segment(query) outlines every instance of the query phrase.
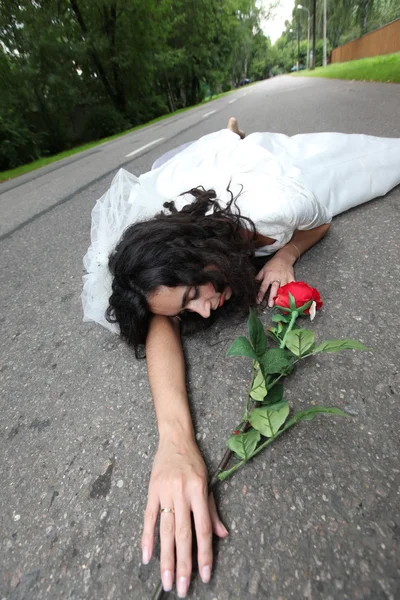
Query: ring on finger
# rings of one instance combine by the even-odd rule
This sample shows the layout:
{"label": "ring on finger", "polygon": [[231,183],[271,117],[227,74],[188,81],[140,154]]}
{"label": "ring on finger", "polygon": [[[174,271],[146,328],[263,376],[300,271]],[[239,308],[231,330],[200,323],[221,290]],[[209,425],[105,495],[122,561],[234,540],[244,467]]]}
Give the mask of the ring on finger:
{"label": "ring on finger", "polygon": [[270,283],[275,283],[275,282],[279,284],[280,286],[281,281],[279,280],[274,280]]}
{"label": "ring on finger", "polygon": [[160,514],[163,513],[175,513],[174,509],[172,508],[167,507],[165,508],[161,508],[160,510]]}

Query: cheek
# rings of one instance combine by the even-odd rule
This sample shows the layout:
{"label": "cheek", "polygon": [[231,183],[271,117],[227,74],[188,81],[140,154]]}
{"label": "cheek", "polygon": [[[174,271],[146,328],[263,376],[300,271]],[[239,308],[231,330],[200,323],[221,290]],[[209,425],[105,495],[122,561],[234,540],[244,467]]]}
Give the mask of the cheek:
{"label": "cheek", "polygon": [[204,290],[204,294],[207,298],[212,297],[213,297],[216,295],[216,291],[212,283],[208,283],[205,287]]}

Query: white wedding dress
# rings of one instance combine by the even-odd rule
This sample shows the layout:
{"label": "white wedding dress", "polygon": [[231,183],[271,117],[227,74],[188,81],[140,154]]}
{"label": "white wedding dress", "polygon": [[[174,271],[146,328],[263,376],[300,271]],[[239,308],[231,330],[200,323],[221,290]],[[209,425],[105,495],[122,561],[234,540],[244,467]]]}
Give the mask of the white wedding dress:
{"label": "white wedding dress", "polygon": [[152,170],[138,178],[121,168],[114,178],[110,188],[97,202],[92,212],[91,244],[84,258],[85,271],[82,301],[85,321],[94,321],[117,333],[119,326],[107,322],[105,318],[112,281],[108,268],[108,257],[126,228],[139,220],[149,219],[162,210],[164,201],[173,199],[178,210],[193,200],[193,195],[183,193],[197,186],[215,190],[223,206],[231,199],[230,189],[234,196],[240,193],[237,203],[242,215],[252,218],[258,233],[276,239],[274,244],[257,249],[256,256],[274,253],[288,242],[296,229],[305,230],[314,228],[331,221],[332,217],[353,207],[385,194],[400,183],[400,139],[353,134],[329,133],[301,134],[290,137],[275,133],[252,133],[242,140],[234,132],[224,129],[181,147],[164,155],[154,163]]}

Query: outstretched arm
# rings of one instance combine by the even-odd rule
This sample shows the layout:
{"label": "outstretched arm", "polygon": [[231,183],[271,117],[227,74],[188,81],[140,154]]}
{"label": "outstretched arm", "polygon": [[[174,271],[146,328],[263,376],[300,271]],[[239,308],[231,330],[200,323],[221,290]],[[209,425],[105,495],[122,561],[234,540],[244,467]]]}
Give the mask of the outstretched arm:
{"label": "outstretched arm", "polygon": [[274,298],[279,287],[295,280],[294,275],[294,264],[300,257],[304,253],[318,242],[327,232],[331,223],[327,223],[313,229],[307,230],[296,230],[293,235],[289,243],[276,252],[276,253],[259,272],[255,279],[262,282],[257,299],[258,303],[262,301],[268,289],[270,287],[268,304],[271,308],[274,304]]}
{"label": "outstretched arm", "polygon": [[148,564],[153,551],[155,527],[161,508],[173,509],[174,512],[163,512],[160,516],[161,559],[160,566],[164,590],[169,591],[173,586],[175,570],[177,587],[180,597],[184,596],[189,586],[192,567],[192,540],[191,513],[193,513],[197,537],[199,572],[204,582],[209,582],[212,565],[212,531],[222,538],[228,534],[218,517],[213,497],[208,495],[208,481],[207,470],[196,443],[190,414],[185,382],[185,368],[178,319],[155,315],[152,319],[146,345],[148,374],[157,417],[159,436],[159,445],[154,461],[149,487],[142,540],[143,563]]}

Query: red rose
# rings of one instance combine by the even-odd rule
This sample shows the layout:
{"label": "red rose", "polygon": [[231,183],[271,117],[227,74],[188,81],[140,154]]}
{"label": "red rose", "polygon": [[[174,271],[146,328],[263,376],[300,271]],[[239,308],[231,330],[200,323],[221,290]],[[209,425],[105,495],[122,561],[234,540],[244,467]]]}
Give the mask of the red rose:
{"label": "red rose", "polygon": [[240,430],[236,430],[232,433],[235,435],[239,435],[241,433]]}
{"label": "red rose", "polygon": [[[316,310],[318,310],[322,307],[323,303],[320,297],[318,290],[309,286],[309,285],[304,282],[291,282],[279,288],[277,292],[277,295],[274,299],[275,305],[285,308],[290,308],[289,293],[294,297],[297,309],[311,300],[316,302]],[[307,314],[311,313],[309,307],[303,314]]]}

